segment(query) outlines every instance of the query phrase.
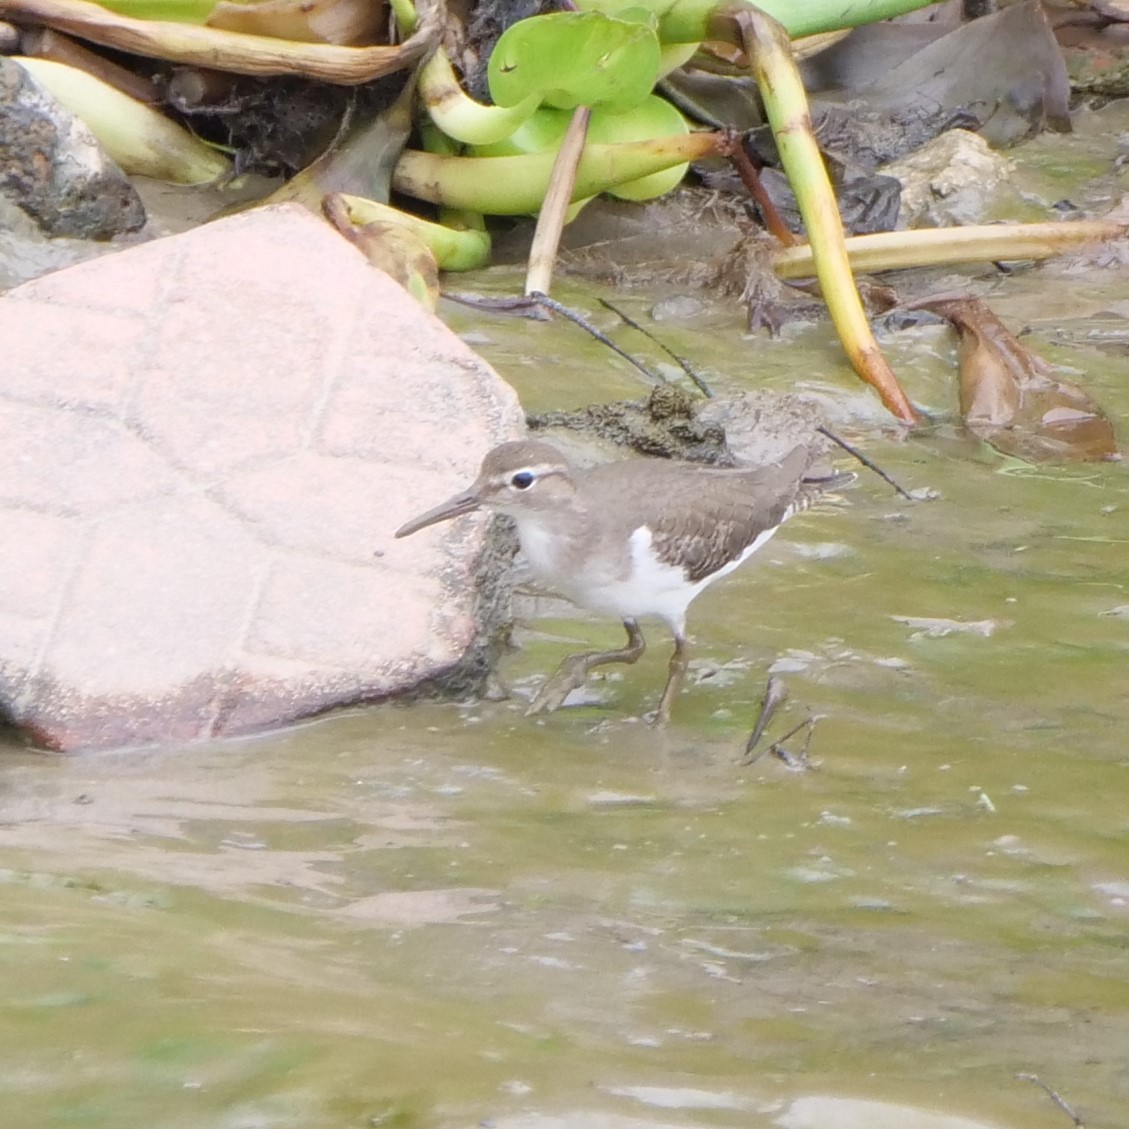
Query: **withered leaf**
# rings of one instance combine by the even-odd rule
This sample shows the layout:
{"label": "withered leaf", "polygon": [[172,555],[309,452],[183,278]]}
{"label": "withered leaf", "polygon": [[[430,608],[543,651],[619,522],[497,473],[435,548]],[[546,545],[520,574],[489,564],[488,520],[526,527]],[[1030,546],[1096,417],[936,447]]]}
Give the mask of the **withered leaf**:
{"label": "withered leaf", "polygon": [[1019,342],[983,302],[969,295],[945,295],[909,303],[910,308],[928,309],[950,321],[959,333],[960,403],[961,416],[969,430],[1005,454],[1037,462],[1120,459],[1114,427],[1099,405],[1076,384],[1054,377],[1050,365]]}
{"label": "withered leaf", "polygon": [[440,288],[437,263],[430,249],[409,229],[394,223],[374,221],[358,226],[352,223],[346,206],[340,194],[328,194],[323,201],[323,212],[331,224],[368,259],[371,264],[389,275],[427,309],[434,311],[438,301]]}
{"label": "withered leaf", "polygon": [[382,41],[380,37],[382,18],[386,19],[382,5],[366,0],[260,0],[256,2],[219,0],[206,22],[210,27],[302,42],[347,45],[373,44]]}

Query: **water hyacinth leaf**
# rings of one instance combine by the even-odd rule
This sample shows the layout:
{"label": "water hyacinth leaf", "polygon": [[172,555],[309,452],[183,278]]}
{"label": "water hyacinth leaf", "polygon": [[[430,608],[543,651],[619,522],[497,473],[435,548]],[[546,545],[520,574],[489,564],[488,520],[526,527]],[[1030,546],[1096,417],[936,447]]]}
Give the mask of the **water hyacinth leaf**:
{"label": "water hyacinth leaf", "polygon": [[677,0],[652,0],[645,4],[637,0],[578,0],[576,7],[583,12],[596,12],[622,19],[639,18],[638,13],[643,12],[648,20],[657,20],[676,4]]}
{"label": "water hyacinth leaf", "polygon": [[[588,141],[611,143],[618,141],[648,141],[652,138],[673,137],[689,132],[690,127],[680,112],[664,98],[651,93],[638,105],[627,111],[617,111],[604,107],[594,108],[588,127]],[[523,152],[546,152],[559,146],[572,116],[571,111],[543,106],[503,141],[473,147],[476,157],[510,157]]]}
{"label": "water hyacinth leaf", "polygon": [[[617,111],[605,107],[592,110],[587,141],[599,144],[645,141],[655,138],[682,136],[689,132],[689,126],[682,114],[670,103],[652,93],[640,104],[627,111]],[[538,153],[556,149],[565,135],[572,112],[542,107],[507,139],[493,145],[476,147],[475,153],[480,156],[508,156],[523,153]],[[671,168],[608,189],[608,193],[623,199],[638,200],[652,199],[674,189],[685,174],[688,164],[681,163]]]}
{"label": "water hyacinth leaf", "polygon": [[[596,143],[615,143],[647,140],[651,138],[683,135],[689,132],[689,126],[682,114],[670,103],[662,98],[652,94],[638,106],[625,113],[594,110],[589,128],[589,139]],[[684,163],[639,179],[608,189],[609,194],[622,199],[641,201],[655,198],[672,190],[680,183],[689,165]]]}
{"label": "water hyacinth leaf", "polygon": [[580,105],[629,108],[642,102],[652,91],[661,65],[661,49],[655,31],[647,24],[614,18],[598,13],[559,12],[533,17],[512,25],[497,42],[489,60],[488,79],[492,100],[500,106],[514,106],[536,92],[547,106],[570,110]]}
{"label": "water hyacinth leaf", "polygon": [[571,118],[571,111],[542,106],[504,139],[488,144],[474,145],[474,155],[484,157],[497,157],[548,152],[557,148],[564,136]]}

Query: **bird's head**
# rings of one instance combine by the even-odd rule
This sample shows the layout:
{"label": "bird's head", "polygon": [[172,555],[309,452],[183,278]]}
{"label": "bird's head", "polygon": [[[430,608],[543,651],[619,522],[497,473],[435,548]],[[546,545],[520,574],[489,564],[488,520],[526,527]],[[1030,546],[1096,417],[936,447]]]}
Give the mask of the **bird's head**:
{"label": "bird's head", "polygon": [[573,493],[572,469],[563,455],[550,444],[534,440],[520,440],[500,444],[486,455],[477,478],[470,487],[402,526],[394,535],[398,538],[406,537],[428,526],[484,508],[517,518],[551,508]]}

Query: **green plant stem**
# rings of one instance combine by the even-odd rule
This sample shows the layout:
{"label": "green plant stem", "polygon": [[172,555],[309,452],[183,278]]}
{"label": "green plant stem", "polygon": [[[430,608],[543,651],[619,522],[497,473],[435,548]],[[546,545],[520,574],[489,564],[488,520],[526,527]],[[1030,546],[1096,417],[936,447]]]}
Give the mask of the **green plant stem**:
{"label": "green plant stem", "polygon": [[231,164],[226,156],[150,106],[135,100],[92,74],[52,60],[16,56],[14,60],[60,103],[85,122],[100,144],[126,172],[169,182],[188,185],[208,183],[230,174]]}
{"label": "green plant stem", "polygon": [[449,137],[469,145],[488,145],[506,139],[537,110],[541,97],[534,93],[510,108],[475,102],[462,88],[444,49],[440,46],[419,71],[419,96],[435,124]]}
{"label": "green plant stem", "polygon": [[[491,215],[533,214],[540,208],[550,181],[555,155],[551,152],[503,157],[453,157],[406,149],[394,171],[392,185],[395,190],[439,205]],[[724,136],[716,133],[693,133],[641,142],[587,146],[578,166],[576,182],[571,198],[574,202],[677,164],[724,153]]]}
{"label": "green plant stem", "polygon": [[804,221],[822,296],[853,370],[874,389],[891,413],[903,423],[915,424],[918,417],[878,345],[858,292],[844,245],[843,225],[835,195],[812,129],[807,99],[786,32],[778,22],[755,7],[745,6],[734,12],[732,18],[743,47],[750,60],[783,165]]}
{"label": "green plant stem", "polygon": [[[871,23],[915,10],[934,2],[934,0],[804,0],[803,4],[795,0],[763,0],[758,7],[779,22],[793,38]],[[664,44],[717,40],[735,42],[730,36],[717,34],[719,18],[747,6],[738,0],[733,3],[715,0],[680,0],[659,18],[659,37]]]}
{"label": "green plant stem", "polygon": [[396,20],[401,36],[407,36],[413,33],[418,23],[418,12],[412,0],[389,0],[389,5]]}

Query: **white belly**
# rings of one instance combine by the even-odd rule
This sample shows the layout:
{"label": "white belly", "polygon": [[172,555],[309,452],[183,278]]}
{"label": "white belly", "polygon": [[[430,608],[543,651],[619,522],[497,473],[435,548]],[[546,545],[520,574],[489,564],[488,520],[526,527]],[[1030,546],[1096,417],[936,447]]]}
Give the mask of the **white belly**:
{"label": "white belly", "polygon": [[695,597],[709,584],[737,568],[775,533],[775,527],[760,534],[739,557],[715,573],[696,582],[689,581],[681,568],[659,561],[652,548],[652,533],[645,525],[636,529],[630,539],[630,568],[624,568],[625,563],[619,554],[594,553],[574,567],[564,567],[563,562],[568,556],[560,537],[536,523],[518,523],[523,553],[537,578],[580,606],[622,619],[654,616],[662,619],[680,636],[684,630],[686,609]]}

